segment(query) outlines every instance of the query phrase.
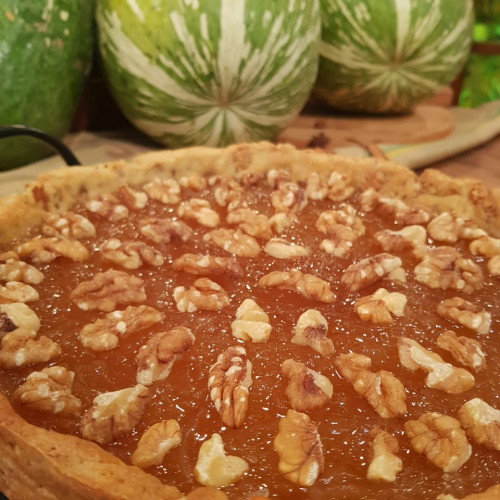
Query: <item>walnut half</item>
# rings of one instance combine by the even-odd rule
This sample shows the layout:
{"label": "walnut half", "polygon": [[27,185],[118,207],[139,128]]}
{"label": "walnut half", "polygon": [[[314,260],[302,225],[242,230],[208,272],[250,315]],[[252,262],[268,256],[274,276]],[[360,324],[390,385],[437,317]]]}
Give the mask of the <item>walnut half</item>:
{"label": "walnut half", "polygon": [[465,432],[461,429],[459,421],[452,417],[435,413],[427,413],[414,420],[410,420],[404,423],[405,432],[410,440],[412,446],[417,453],[424,454],[433,464],[442,469],[445,473],[458,471],[461,467],[469,458],[471,454],[471,447],[467,440]]}
{"label": "walnut half", "polygon": [[394,482],[398,473],[403,469],[403,464],[401,459],[395,455],[399,448],[397,438],[385,431],[378,428],[374,428],[368,433],[371,461],[367,471],[367,478],[370,480],[390,482]]}
{"label": "walnut half", "polygon": [[355,353],[349,353],[338,356],[335,361],[335,365],[339,370],[343,377],[352,383],[357,393],[366,398],[368,402],[382,418],[389,418],[402,416],[407,410],[405,401],[406,397],[404,386],[391,372],[381,370],[375,373],[370,371],[372,360],[367,356]]}
{"label": "walnut half", "polygon": [[81,411],[81,401],[72,394],[71,391],[75,373],[61,366],[52,366],[31,373],[23,384],[18,387],[14,393],[14,398],[18,400],[21,405],[35,410],[57,414],[64,414],[78,416]]}
{"label": "walnut half", "polygon": [[335,351],[332,340],[327,338],[328,327],[328,323],[326,319],[318,310],[313,309],[309,309],[300,316],[294,329],[294,333],[291,342],[298,345],[307,345],[324,356],[332,355]]}
{"label": "walnut half", "polygon": [[132,387],[112,392],[103,393],[94,398],[93,407],[87,410],[82,417],[80,423],[80,428],[84,438],[101,444],[110,443],[122,436],[130,433],[135,426],[140,422],[148,399],[149,393],[148,388],[140,384]]}
{"label": "walnut half", "polygon": [[40,321],[36,313],[24,303],[9,303],[7,304],[0,304],[0,339],[10,332],[18,328],[34,331],[37,332],[40,326]]}
{"label": "walnut half", "polygon": [[173,295],[177,308],[181,312],[194,312],[198,310],[217,311],[227,307],[230,303],[229,297],[223,288],[215,282],[207,278],[200,278],[194,282],[193,286],[188,289],[182,286],[176,287],[174,290]]}
{"label": "walnut half", "polygon": [[236,338],[247,341],[258,342],[262,342],[267,341],[270,335],[272,328],[269,322],[269,317],[257,303],[251,299],[245,299],[236,311],[236,319],[231,324],[232,335]]}
{"label": "walnut half", "polygon": [[390,324],[394,322],[394,317],[399,317],[403,316],[407,300],[404,294],[397,292],[390,293],[384,288],[379,288],[372,294],[358,299],[354,305],[354,310],[362,320],[377,324]]}
{"label": "walnut half", "polygon": [[463,336],[458,337],[452,330],[445,330],[437,339],[437,345],[441,348],[448,351],[456,361],[462,365],[474,370],[479,371],[486,367],[485,354],[482,350],[480,344],[477,340]]}
{"label": "walnut half", "polygon": [[282,363],[281,372],[290,379],[285,392],[292,409],[299,411],[307,411],[324,406],[332,397],[333,393],[333,386],[328,378],[309,368],[303,363],[289,359]]}
{"label": "walnut half", "polygon": [[469,437],[479,444],[483,445],[492,450],[500,451],[500,410],[494,408],[479,398],[475,398],[465,403],[460,409],[458,413],[458,417],[463,428]]}
{"label": "walnut half", "polygon": [[482,335],[485,335],[489,333],[491,324],[491,314],[485,310],[481,310],[478,306],[460,297],[455,297],[450,299],[446,299],[439,303],[436,310],[437,314],[444,318],[462,325]]}
{"label": "walnut half", "polygon": [[251,376],[252,366],[251,362],[247,359],[246,351],[243,347],[237,346],[232,346],[218,356],[216,363],[212,365],[209,371],[208,387],[210,392],[210,397],[217,411],[220,415],[223,423],[229,427],[236,428],[241,426],[245,418],[248,406],[249,390],[252,384],[252,378]]}
{"label": "walnut half", "polygon": [[306,414],[293,410],[288,410],[286,417],[282,418],[279,423],[279,431],[273,442],[274,446],[280,457],[278,468],[280,473],[288,480],[302,487],[312,486],[323,471],[324,465],[324,460],[321,440],[316,426]]}

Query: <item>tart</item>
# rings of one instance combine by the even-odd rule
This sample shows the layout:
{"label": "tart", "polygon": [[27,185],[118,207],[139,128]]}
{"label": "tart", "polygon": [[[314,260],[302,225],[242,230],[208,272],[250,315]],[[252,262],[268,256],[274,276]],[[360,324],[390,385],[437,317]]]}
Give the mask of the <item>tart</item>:
{"label": "tart", "polygon": [[46,172],[23,193],[0,200],[0,488],[11,500],[30,498],[244,498],[319,499],[344,498],[459,498],[478,493],[477,498],[498,498],[500,436],[499,363],[500,196],[477,181],[453,179],[429,169],[419,177],[404,167],[380,160],[350,159],[259,142],[220,149],[198,148],[146,154],[129,161]]}

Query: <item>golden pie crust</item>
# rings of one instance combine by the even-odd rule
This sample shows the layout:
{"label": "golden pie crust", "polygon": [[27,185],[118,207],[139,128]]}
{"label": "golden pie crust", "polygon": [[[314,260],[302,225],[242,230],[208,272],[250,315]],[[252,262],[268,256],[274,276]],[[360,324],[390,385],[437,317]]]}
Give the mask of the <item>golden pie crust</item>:
{"label": "golden pie crust", "polygon": [[[475,179],[453,179],[434,170],[426,170],[419,176],[402,166],[377,159],[354,159],[335,156],[312,150],[298,150],[290,146],[258,143],[236,145],[224,149],[196,148],[145,154],[128,163],[124,161],[85,167],[66,168],[47,172],[27,187],[25,193],[0,200],[0,250],[8,251],[12,241],[23,241],[28,234],[32,238],[48,213],[63,213],[80,203],[116,192],[123,184],[135,190],[159,179],[178,179],[193,176],[217,176],[240,179],[251,174],[267,175],[270,170],[289,172],[291,182],[304,184],[313,171],[324,177],[336,172],[349,180],[349,187],[359,194],[372,190],[379,196],[402,201],[411,209],[426,211],[431,219],[450,212],[455,218],[468,221],[472,227],[483,229],[491,238],[500,238],[500,190],[490,190]],[[12,500],[27,498],[53,499],[70,497],[77,499],[152,498],[170,499],[183,498],[188,492],[165,484],[151,474],[126,464],[96,444],[81,438],[43,429],[29,423],[15,412],[6,397],[0,393],[0,489]],[[281,423],[275,446],[277,451],[295,426],[305,425],[315,437],[315,427],[306,415],[309,409],[332,398],[328,384],[316,373],[308,372],[322,392],[320,401],[294,403],[293,380],[309,369],[294,362],[283,364],[283,377],[290,380],[286,393],[293,408]],[[391,296],[388,300],[383,293],[372,299],[365,295],[353,308],[363,321],[393,323],[400,314],[400,297]],[[380,369],[347,353],[335,352],[335,366],[350,383],[352,365],[367,380]],[[357,387],[356,392],[364,395],[381,418],[397,418],[405,412],[404,403],[384,406],[370,400],[370,391]],[[293,275],[294,287],[308,300],[318,300],[323,304],[335,301],[335,290],[328,290],[329,294],[310,295],[308,278]],[[371,453],[377,456],[377,447],[397,456],[397,446],[374,428],[369,438]],[[432,387],[432,370],[423,362],[414,367],[415,359],[401,356],[401,363],[409,370],[427,369],[427,387]],[[316,339],[311,356],[330,355],[333,349],[325,338]],[[262,313],[252,304],[237,313],[235,323],[255,314],[262,319]],[[211,488],[191,492],[187,498],[219,498],[220,493]],[[360,271],[354,269],[349,277],[344,276],[343,285],[355,293]],[[267,253],[279,257],[292,249],[275,241]],[[312,314],[301,319],[302,324],[313,324],[321,330],[322,318]],[[284,471],[279,471],[307,489],[309,479]],[[373,302],[384,303],[383,319],[374,319]],[[292,342],[299,345],[304,332],[297,323]],[[200,280],[193,284],[203,293],[207,286],[213,291],[215,285]],[[493,486],[481,498],[497,498],[499,486]],[[397,393],[398,389],[392,379],[384,374],[382,382]],[[498,278],[492,278],[490,287],[493,295],[498,293]],[[313,455],[321,452],[321,445],[311,437]],[[405,431],[409,437],[418,432],[411,426],[405,424]],[[220,292],[214,303],[216,308],[226,300]],[[248,340],[248,335],[236,324],[239,338]],[[410,343],[401,342],[400,352],[413,348]],[[392,265],[389,258],[383,257],[381,266]],[[229,427],[236,427],[233,415],[229,415]],[[449,316],[451,307],[444,306],[443,317]],[[444,469],[455,467],[448,462],[443,466],[432,462]],[[318,458],[310,467],[317,468],[322,459]],[[463,290],[464,284],[456,282],[456,290]],[[475,280],[470,280],[465,285],[475,288]],[[447,337],[442,340],[442,346],[451,340]],[[456,390],[446,382],[446,390]],[[423,262],[434,255],[420,257]],[[460,311],[466,306],[454,304]],[[307,490],[301,489],[301,495],[307,495]],[[426,426],[438,425],[429,421]]]}

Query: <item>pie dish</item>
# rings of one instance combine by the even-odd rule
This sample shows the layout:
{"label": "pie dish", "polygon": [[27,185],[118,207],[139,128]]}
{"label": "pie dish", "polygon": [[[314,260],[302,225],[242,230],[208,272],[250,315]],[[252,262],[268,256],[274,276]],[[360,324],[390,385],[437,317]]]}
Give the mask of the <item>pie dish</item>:
{"label": "pie dish", "polygon": [[453,179],[430,169],[419,176],[401,166],[377,159],[359,160],[259,142],[220,149],[198,148],[146,154],[131,161],[56,170],[42,175],[23,192],[0,201],[0,489],[11,499],[206,498],[416,498],[498,498],[500,434],[499,363],[500,194],[471,179]]}

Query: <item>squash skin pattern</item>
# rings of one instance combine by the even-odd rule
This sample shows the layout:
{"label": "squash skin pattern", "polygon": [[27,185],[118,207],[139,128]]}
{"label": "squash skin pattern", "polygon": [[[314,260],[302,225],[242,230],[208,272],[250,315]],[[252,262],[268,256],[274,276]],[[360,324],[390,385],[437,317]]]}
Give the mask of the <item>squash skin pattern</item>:
{"label": "squash skin pattern", "polygon": [[[59,139],[68,131],[86,78],[90,70],[94,45],[94,0],[5,0],[0,7],[0,96],[0,126],[21,125],[37,128]],[[10,169],[36,160],[53,152],[42,142],[34,138],[17,137],[0,140],[0,170]]]}
{"label": "squash skin pattern", "polygon": [[222,146],[233,143],[272,139],[296,117],[308,99],[317,73],[320,30],[319,0],[274,0],[266,3],[261,0],[126,0],[99,0],[97,9],[98,43],[106,79],[114,97],[125,116],[138,128],[161,144],[171,147],[198,145]]}

